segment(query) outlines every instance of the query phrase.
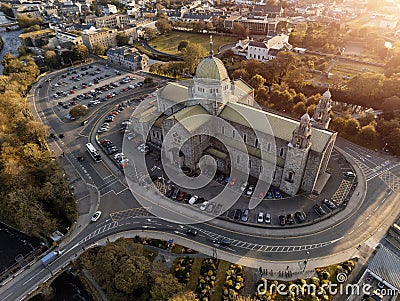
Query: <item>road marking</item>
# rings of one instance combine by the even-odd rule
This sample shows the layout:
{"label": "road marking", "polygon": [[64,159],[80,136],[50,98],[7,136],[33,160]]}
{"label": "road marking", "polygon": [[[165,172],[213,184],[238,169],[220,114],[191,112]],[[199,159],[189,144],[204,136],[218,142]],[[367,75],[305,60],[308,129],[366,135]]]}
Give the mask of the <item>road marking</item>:
{"label": "road marking", "polygon": [[36,277],[38,275],[33,275],[33,276],[23,283],[22,285],[25,285],[26,284]]}
{"label": "road marking", "polygon": [[373,210],[374,212],[378,210],[380,206],[378,206]]}
{"label": "road marking", "polygon": [[12,292],[8,294],[8,296],[7,294],[3,300],[7,299],[9,297],[14,293]]}
{"label": "road marking", "polygon": [[362,222],[358,225],[359,228],[362,224],[363,225],[364,222]]}

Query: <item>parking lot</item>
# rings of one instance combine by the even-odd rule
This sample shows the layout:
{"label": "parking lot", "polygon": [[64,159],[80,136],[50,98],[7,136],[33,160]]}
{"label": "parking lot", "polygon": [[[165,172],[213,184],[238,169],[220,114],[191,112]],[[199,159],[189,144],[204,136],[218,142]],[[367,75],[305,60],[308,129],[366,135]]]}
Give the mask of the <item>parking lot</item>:
{"label": "parking lot", "polygon": [[65,122],[75,120],[75,118],[69,114],[69,110],[74,106],[78,104],[85,105],[89,110],[120,95],[129,94],[139,89],[143,84],[144,78],[124,71],[117,70],[113,68],[99,64],[92,64],[76,69],[70,69],[64,74],[52,80],[48,93],[49,97],[49,101],[53,102],[54,106],[54,111],[61,120]]}

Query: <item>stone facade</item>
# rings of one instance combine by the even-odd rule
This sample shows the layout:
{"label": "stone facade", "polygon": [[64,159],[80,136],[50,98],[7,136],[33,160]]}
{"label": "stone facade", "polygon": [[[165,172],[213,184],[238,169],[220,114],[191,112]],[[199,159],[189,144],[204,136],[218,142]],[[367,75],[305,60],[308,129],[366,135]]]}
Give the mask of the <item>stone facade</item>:
{"label": "stone facade", "polygon": [[[313,192],[320,176],[325,174],[336,137],[336,133],[329,131],[325,127],[317,128],[313,127],[315,121],[306,113],[299,121],[255,108],[247,101],[242,102],[235,90],[235,83],[230,81],[222,64],[210,51],[210,56],[202,61],[196,71],[196,77],[191,81],[184,83],[171,83],[157,91],[155,100],[150,100],[147,107],[134,114],[133,129],[142,135],[144,141],[160,149],[166,149],[164,155],[171,163],[195,169],[199,168],[199,160],[212,157],[217,164],[217,169],[226,174],[230,173],[231,169],[247,174],[279,189],[289,195],[295,195],[300,191]],[[319,116],[329,116],[330,95],[325,93],[319,109]],[[325,125],[328,119],[324,118],[317,120]],[[248,91],[239,95],[248,95]]]}

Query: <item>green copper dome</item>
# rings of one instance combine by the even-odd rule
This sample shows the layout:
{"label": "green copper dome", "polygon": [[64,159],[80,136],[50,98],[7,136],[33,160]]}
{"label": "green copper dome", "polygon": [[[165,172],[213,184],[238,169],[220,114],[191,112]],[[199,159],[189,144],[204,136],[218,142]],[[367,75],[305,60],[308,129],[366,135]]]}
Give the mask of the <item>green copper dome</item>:
{"label": "green copper dome", "polygon": [[211,55],[201,61],[197,67],[196,72],[196,78],[204,78],[218,80],[224,80],[229,79],[227,71],[222,61],[214,56]]}

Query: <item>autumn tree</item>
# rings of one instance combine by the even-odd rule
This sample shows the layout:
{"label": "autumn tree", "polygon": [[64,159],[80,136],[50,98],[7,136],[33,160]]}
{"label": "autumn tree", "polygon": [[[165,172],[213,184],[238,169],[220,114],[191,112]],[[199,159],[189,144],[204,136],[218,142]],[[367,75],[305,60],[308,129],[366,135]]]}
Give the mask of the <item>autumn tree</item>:
{"label": "autumn tree", "polygon": [[76,104],[78,105],[73,106],[70,111],[71,116],[76,117],[74,118],[79,118],[86,115],[88,111],[88,107],[84,105],[80,104]]}
{"label": "autumn tree", "polygon": [[178,45],[177,49],[179,52],[186,48],[189,44],[189,41],[187,40],[182,40]]}
{"label": "autumn tree", "polygon": [[146,27],[144,30],[145,36],[150,40],[156,37],[157,33],[156,32],[153,28]]}
{"label": "autumn tree", "polygon": [[27,28],[35,25],[39,25],[43,23],[43,21],[41,18],[37,18],[31,17],[25,15],[19,14],[17,17],[17,21],[19,26],[22,28]]}
{"label": "autumn tree", "polygon": [[187,47],[182,50],[182,53],[184,57],[184,60],[187,73],[193,74],[195,70],[195,69],[201,60],[206,56],[207,52],[207,51],[201,44],[197,43],[189,43]]}
{"label": "autumn tree", "polygon": [[129,44],[129,38],[126,33],[122,32],[119,32],[116,37],[117,42],[117,46],[125,46]]}
{"label": "autumn tree", "polygon": [[169,33],[172,29],[172,25],[170,23],[167,19],[158,19],[160,20],[156,21],[155,25],[157,29],[160,34],[164,34]]}
{"label": "autumn tree", "polygon": [[61,58],[59,57],[55,51],[51,50],[47,50],[46,52],[45,50],[44,57],[45,63],[50,67],[55,69],[60,67]]}
{"label": "autumn tree", "polygon": [[94,43],[96,44],[93,44],[92,50],[93,54],[98,55],[104,55],[106,50],[104,46],[99,43]]}
{"label": "autumn tree", "polygon": [[257,90],[263,87],[265,82],[265,80],[261,75],[255,74],[248,82],[248,84],[254,88],[256,90]]}
{"label": "autumn tree", "polygon": [[245,38],[249,36],[249,30],[248,26],[245,25],[241,23],[236,22],[235,21],[231,30],[231,33],[235,35],[239,38]]}
{"label": "autumn tree", "polygon": [[84,45],[77,45],[75,46],[74,46],[72,50],[73,50],[74,58],[82,62],[86,62],[88,57],[88,50],[86,46]]}

